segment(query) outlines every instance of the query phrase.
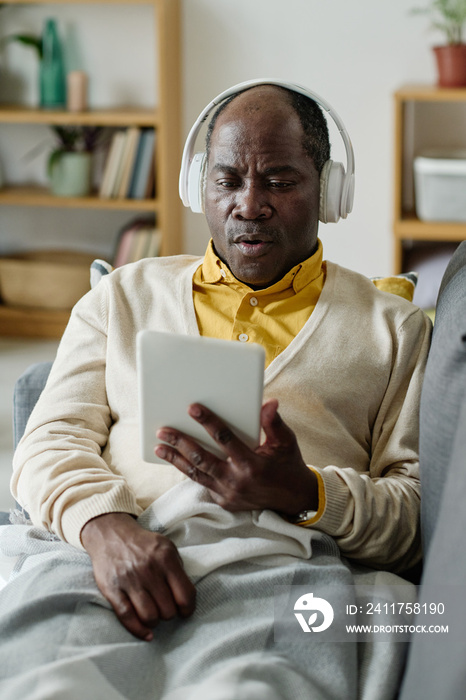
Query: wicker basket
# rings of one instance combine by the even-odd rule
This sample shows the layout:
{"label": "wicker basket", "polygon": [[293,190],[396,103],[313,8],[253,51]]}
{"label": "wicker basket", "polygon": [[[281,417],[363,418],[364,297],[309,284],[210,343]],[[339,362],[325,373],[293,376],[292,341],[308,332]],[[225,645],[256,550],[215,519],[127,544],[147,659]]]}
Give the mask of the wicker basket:
{"label": "wicker basket", "polygon": [[0,297],[4,305],[19,307],[50,309],[71,309],[74,305],[90,288],[90,265],[96,255],[68,251],[47,251],[43,250],[24,253],[0,258]]}

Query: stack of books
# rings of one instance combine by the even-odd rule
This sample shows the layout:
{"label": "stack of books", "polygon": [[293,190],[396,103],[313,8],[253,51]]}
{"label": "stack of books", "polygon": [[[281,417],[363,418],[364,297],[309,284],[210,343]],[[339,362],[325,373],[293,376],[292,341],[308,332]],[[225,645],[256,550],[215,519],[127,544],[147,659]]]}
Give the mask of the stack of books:
{"label": "stack of books", "polygon": [[126,225],[122,230],[119,236],[113,264],[114,268],[145,258],[158,256],[160,252],[161,242],[161,232],[157,227],[155,221],[147,218],[141,218],[133,221]]}
{"label": "stack of books", "polygon": [[116,131],[111,140],[108,154],[105,164],[101,185],[99,191],[99,196],[106,199],[113,198],[146,199],[154,196],[155,188],[155,132],[153,128],[129,127],[123,130]]}

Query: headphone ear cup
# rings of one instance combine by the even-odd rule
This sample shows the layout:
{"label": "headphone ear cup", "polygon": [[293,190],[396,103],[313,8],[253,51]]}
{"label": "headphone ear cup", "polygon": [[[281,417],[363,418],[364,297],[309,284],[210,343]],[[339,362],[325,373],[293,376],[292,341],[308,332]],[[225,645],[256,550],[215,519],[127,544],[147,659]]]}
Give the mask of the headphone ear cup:
{"label": "headphone ear cup", "polygon": [[341,209],[342,194],[345,171],[342,163],[329,160],[323,166],[320,178],[320,191],[319,218],[322,223],[337,223],[342,214]]}
{"label": "headphone ear cup", "polygon": [[192,211],[196,213],[204,213],[204,191],[205,187],[206,153],[196,153],[193,157],[189,169],[187,186],[189,205]]}

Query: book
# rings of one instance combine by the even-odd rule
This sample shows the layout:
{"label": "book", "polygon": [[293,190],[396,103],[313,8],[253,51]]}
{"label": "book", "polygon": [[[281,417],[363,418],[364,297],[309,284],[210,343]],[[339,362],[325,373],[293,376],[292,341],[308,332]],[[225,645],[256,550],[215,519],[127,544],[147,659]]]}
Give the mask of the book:
{"label": "book", "polygon": [[127,131],[127,135],[124,153],[123,153],[121,165],[121,182],[120,180],[118,191],[116,196],[120,198],[126,198],[129,191],[130,181],[134,166],[137,153],[137,149],[141,133],[141,129],[137,127],[129,127]]}
{"label": "book", "polygon": [[110,198],[111,196],[113,185],[124,145],[125,132],[119,130],[113,134],[108,154],[104,168],[101,185],[99,191],[99,196],[102,198]]}
{"label": "book", "polygon": [[130,229],[122,232],[119,239],[113,263],[114,269],[121,266],[128,262],[129,253],[132,245],[132,237],[133,231]]}
{"label": "book", "polygon": [[150,170],[154,163],[155,141],[155,133],[154,129],[146,129],[142,132],[132,179],[130,185],[128,197],[135,199],[144,199],[150,174]]}
{"label": "book", "polygon": [[122,179],[124,169],[124,165],[126,161],[128,153],[129,145],[129,127],[123,131],[124,137],[124,142],[122,148],[115,175],[114,181],[112,187],[111,197],[114,198],[118,197],[118,195]]}
{"label": "book", "polygon": [[151,161],[151,165],[149,169],[149,173],[146,185],[146,188],[144,196],[145,199],[149,199],[155,196],[155,149],[153,149],[152,159]]}
{"label": "book", "polygon": [[146,217],[141,217],[130,222],[124,226],[119,235],[113,262],[114,267],[119,267],[123,265],[140,259],[146,257],[157,255],[160,249],[160,240],[157,245],[157,238],[153,238],[154,232],[156,231],[154,219]]}
{"label": "book", "polygon": [[130,181],[128,196],[130,198],[134,198],[134,192],[136,181],[139,176],[140,166],[141,166],[142,154],[145,148],[145,144],[147,139],[147,133],[151,130],[147,129],[142,129],[139,141],[134,165],[133,170]]}
{"label": "book", "polygon": [[116,167],[117,152],[119,148],[118,143],[120,131],[116,131],[112,137],[105,162],[102,178],[99,189],[99,197],[107,199],[110,195],[110,180],[113,172]]}

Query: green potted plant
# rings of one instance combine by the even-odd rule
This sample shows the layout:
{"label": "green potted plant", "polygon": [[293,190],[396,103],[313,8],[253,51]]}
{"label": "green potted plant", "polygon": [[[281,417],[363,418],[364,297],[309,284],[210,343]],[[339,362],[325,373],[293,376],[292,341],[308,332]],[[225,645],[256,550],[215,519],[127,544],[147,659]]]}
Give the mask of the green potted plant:
{"label": "green potted plant", "polygon": [[438,70],[438,86],[443,87],[457,87],[466,86],[466,45],[463,40],[463,34],[466,23],[466,0],[432,0],[429,6],[422,8],[415,8],[412,14],[429,14],[432,19],[432,28],[439,30],[445,34],[446,44],[433,47]]}
{"label": "green potted plant", "polygon": [[100,143],[103,128],[96,126],[51,126],[56,138],[56,144],[49,156],[47,170],[50,181],[51,191],[57,196],[73,197],[86,196],[91,192],[91,163],[92,154]]}

